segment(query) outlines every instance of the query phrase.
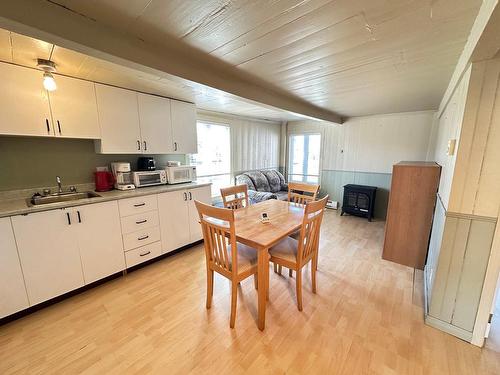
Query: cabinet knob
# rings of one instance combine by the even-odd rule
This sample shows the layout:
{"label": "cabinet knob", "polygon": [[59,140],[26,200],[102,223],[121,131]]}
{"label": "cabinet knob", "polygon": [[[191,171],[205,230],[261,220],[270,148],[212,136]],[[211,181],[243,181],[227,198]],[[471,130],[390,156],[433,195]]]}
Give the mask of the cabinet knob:
{"label": "cabinet knob", "polygon": [[147,145],[146,141],[143,141],[144,145],[144,150],[147,151]]}
{"label": "cabinet knob", "polygon": [[141,144],[139,140],[137,140],[137,148],[140,152],[141,148]]}
{"label": "cabinet knob", "polygon": [[58,130],[59,134],[61,134],[61,127],[60,122],[61,121],[57,120]]}
{"label": "cabinet knob", "polygon": [[177,151],[178,147],[177,146],[177,142],[174,142],[174,151]]}
{"label": "cabinet knob", "polygon": [[47,132],[50,133],[49,119],[48,121],[47,117],[45,120],[46,124]]}
{"label": "cabinet knob", "polygon": [[187,201],[187,193],[185,192],[183,193],[184,197],[184,201]]}

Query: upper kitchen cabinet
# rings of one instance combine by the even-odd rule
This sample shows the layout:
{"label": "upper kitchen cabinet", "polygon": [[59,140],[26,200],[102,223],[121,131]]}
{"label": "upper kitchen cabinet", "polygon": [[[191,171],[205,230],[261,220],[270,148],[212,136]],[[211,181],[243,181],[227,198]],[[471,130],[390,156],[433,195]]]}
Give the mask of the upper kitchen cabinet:
{"label": "upper kitchen cabinet", "polygon": [[76,138],[99,139],[101,135],[98,119],[96,97],[94,83],[82,80],[70,78],[62,76],[56,76],[57,90],[53,91],[49,93],[49,98],[52,115],[54,132],[56,136],[71,138]]}
{"label": "upper kitchen cabinet", "polygon": [[0,82],[2,82],[2,88],[0,91],[0,134],[11,135],[38,136],[54,136],[53,131],[47,94],[42,85],[42,72],[32,69],[2,63],[0,66]]}
{"label": "upper kitchen cabinet", "polygon": [[141,154],[143,146],[141,139],[137,93],[132,91],[99,84],[95,84],[99,121],[101,132],[101,140],[96,141],[96,151],[101,153],[116,154]]}
{"label": "upper kitchen cabinet", "polygon": [[138,98],[140,124],[140,128],[142,139],[142,149],[144,153],[157,154],[170,154],[174,152],[172,136],[171,105],[171,100],[166,98],[139,93]]}
{"label": "upper kitchen cabinet", "polygon": [[174,145],[174,153],[179,154],[197,154],[197,140],[196,117],[196,107],[194,104],[171,100],[171,107],[172,129],[173,147]]}

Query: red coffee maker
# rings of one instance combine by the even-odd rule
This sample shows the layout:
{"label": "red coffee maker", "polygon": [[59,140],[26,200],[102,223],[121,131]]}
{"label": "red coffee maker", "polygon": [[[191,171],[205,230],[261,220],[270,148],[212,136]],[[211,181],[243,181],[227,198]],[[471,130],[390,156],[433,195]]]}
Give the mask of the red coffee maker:
{"label": "red coffee maker", "polygon": [[114,183],[114,177],[112,173],[108,171],[97,171],[93,174],[95,174],[95,187],[96,185],[95,191],[100,192],[108,191],[113,189]]}

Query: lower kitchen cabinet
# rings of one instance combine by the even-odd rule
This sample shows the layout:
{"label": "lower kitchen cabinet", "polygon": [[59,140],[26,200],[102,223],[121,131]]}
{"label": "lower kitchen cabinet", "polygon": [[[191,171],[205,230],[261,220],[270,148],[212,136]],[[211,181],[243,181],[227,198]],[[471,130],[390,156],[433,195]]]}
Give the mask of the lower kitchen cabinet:
{"label": "lower kitchen cabinet", "polygon": [[166,253],[193,242],[200,240],[202,237],[201,227],[198,221],[198,214],[193,200],[197,200],[211,205],[211,186],[201,187],[158,194],[158,207],[160,220],[161,234],[163,252]]}
{"label": "lower kitchen cabinet", "polygon": [[121,234],[121,227],[117,201],[111,201],[97,204],[91,204],[74,208],[72,217],[75,219],[75,227],[77,234],[77,240],[80,254],[85,285],[121,271],[125,268],[125,264]]}
{"label": "lower kitchen cabinet", "polygon": [[23,272],[30,305],[34,305],[70,291],[84,285],[84,281],[78,245],[76,238],[75,223],[70,211],[65,209],[60,209],[12,217],[12,223],[17,243],[19,256]]}
{"label": "lower kitchen cabinet", "polygon": [[7,316],[24,309],[28,307],[29,305],[22,272],[20,264],[10,218],[0,218],[0,318]]}

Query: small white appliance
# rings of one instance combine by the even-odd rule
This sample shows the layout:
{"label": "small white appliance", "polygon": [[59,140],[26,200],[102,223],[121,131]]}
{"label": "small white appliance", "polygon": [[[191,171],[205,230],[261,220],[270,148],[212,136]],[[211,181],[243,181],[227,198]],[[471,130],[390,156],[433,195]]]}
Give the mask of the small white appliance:
{"label": "small white appliance", "polygon": [[136,189],[132,179],[132,174],[131,170],[130,163],[126,162],[115,162],[111,163],[111,167],[115,182],[114,183],[115,189],[122,190],[127,190]]}
{"label": "small white appliance", "polygon": [[196,172],[196,166],[189,166],[183,165],[185,166],[165,166],[164,169],[166,173],[167,179],[167,184],[175,184],[192,182],[197,179]]}
{"label": "small white appliance", "polygon": [[169,167],[176,167],[181,166],[181,163],[178,161],[167,161],[167,162],[166,166]]}
{"label": "small white appliance", "polygon": [[167,179],[165,170],[155,170],[153,171],[140,171],[132,172],[134,185],[137,187],[142,187],[158,185],[167,184]]}

